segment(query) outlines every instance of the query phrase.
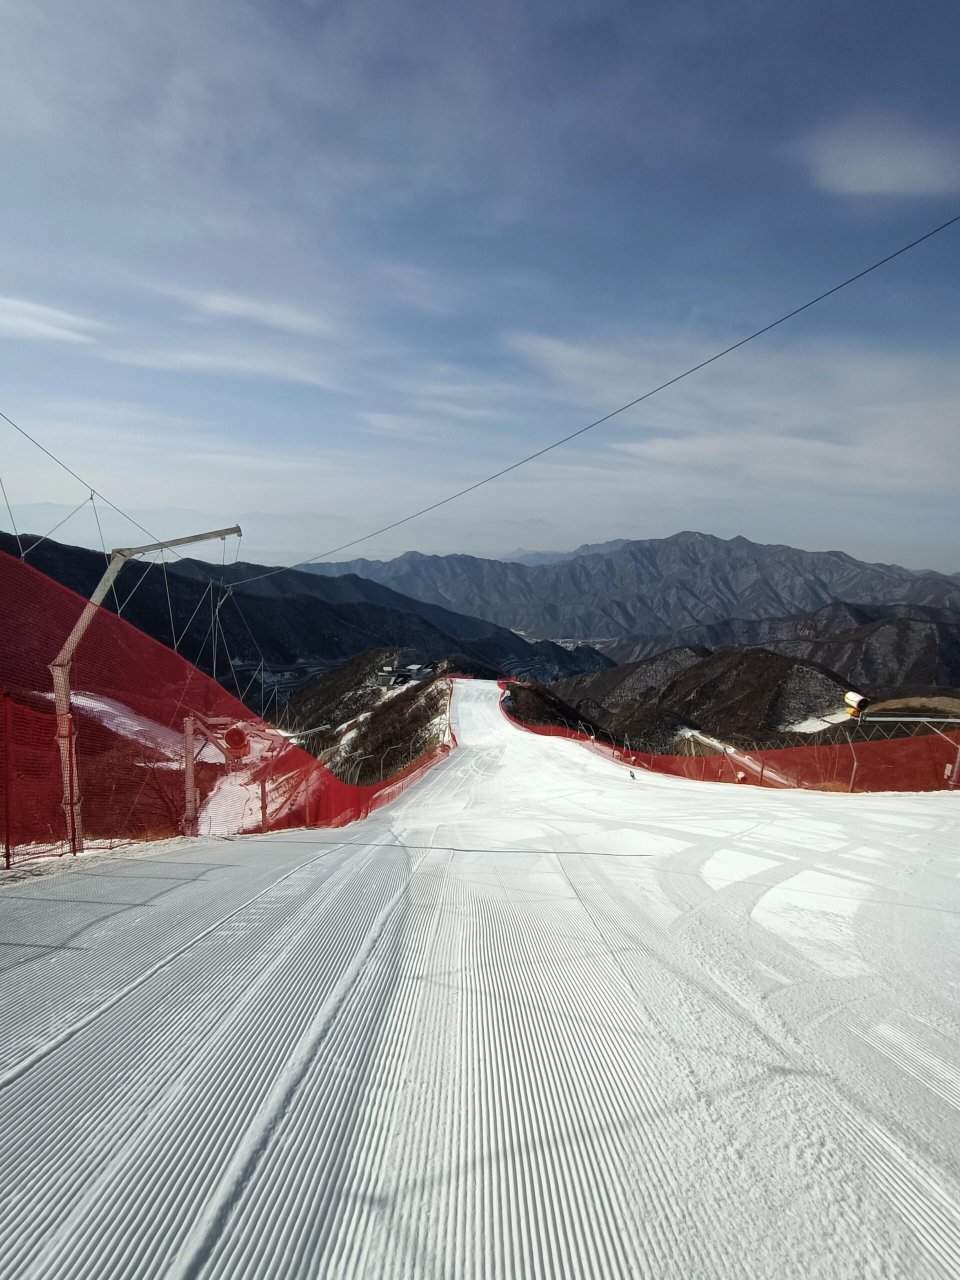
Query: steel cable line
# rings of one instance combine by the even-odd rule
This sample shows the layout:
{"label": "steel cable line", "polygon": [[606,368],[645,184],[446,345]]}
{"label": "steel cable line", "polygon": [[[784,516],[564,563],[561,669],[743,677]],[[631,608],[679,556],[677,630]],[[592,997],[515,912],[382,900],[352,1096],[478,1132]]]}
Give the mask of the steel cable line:
{"label": "steel cable line", "polygon": [[[158,562],[156,558],[149,560],[140,560],[134,561],[144,570],[138,580],[117,610],[118,616],[122,616],[123,612],[144,581],[146,581],[151,568],[155,568]],[[160,553],[154,552],[151,555],[155,557]]]}
{"label": "steel cable line", "polygon": [[[246,697],[257,678],[263,675],[267,666],[264,654],[259,642],[246,617],[232,588],[228,586],[226,590],[226,597],[233,605],[241,621],[249,636],[259,657],[259,665],[247,684],[242,695],[238,695],[240,702],[246,705]],[[262,679],[260,690],[261,718],[265,718],[266,695]],[[221,622],[221,632],[224,636],[224,642],[226,645],[226,637],[223,631]],[[239,690],[239,681],[237,686]]]}
{"label": "steel cable line", "polygon": [[10,502],[3,481],[2,474],[0,474],[0,489],[6,508],[17,543],[20,554],[20,558],[23,559],[24,553],[22,542]]}
{"label": "steel cable line", "polygon": [[178,652],[181,644],[182,644],[193,621],[203,604],[208,592],[211,592],[214,585],[212,579],[207,585],[202,594],[178,639],[175,639],[174,650]]}
{"label": "steel cable line", "polygon": [[410,514],[373,531],[291,565],[235,581],[235,586],[264,579],[285,571],[314,563],[409,523],[458,499],[508,474],[581,436],[703,369],[792,319],[926,241],[960,221],[959,213],[936,227],[753,332],[606,414],[538,450],[451,494]]}
{"label": "steel cable line", "polygon": [[[25,550],[8,501],[6,505],[23,559],[80,511],[87,501],[91,503],[104,556],[109,561],[95,499],[96,497],[156,543],[163,540],[90,484],[59,457],[7,415],[0,410],[0,418],[87,489],[89,496],[50,530]],[[178,650],[199,608],[199,603],[178,639],[173,614],[165,552],[169,551],[178,561],[187,559],[173,547],[161,548],[159,555],[171,627],[171,639],[174,652]],[[122,616],[123,611],[145,579],[150,567],[156,567],[157,560],[139,562],[144,565],[144,571],[121,605],[115,582],[111,590],[117,615]],[[222,592],[229,593],[230,589],[225,583],[225,538],[223,544],[220,579],[201,562],[193,561],[202,575],[208,579],[208,591],[216,584],[220,586]],[[234,564],[239,556],[239,538]],[[216,654],[216,641],[214,637],[214,665]],[[207,594],[204,590],[200,605]],[[5,488],[2,494],[6,502]]]}
{"label": "steel cable line", "polygon": [[[81,476],[60,458],[6,414],[0,411],[0,418],[89,491],[89,502],[96,497],[156,543],[161,542],[156,533],[148,529],[122,508],[113,502]],[[42,542],[49,538],[53,532],[80,510],[85,503],[81,503],[73,512],[37,541],[24,553],[24,557]],[[193,561],[201,572],[213,582],[219,582],[223,586],[223,574],[219,580],[200,562]],[[165,548],[177,559],[183,560],[187,559],[173,547]]]}
{"label": "steel cable line", "polygon": [[108,506],[126,519],[142,532],[146,534],[154,541],[161,541],[155,534],[137,521],[120,507],[115,504],[76,472],[66,463],[7,415],[0,410],[0,418],[76,480],[93,495],[97,496]]}
{"label": "steel cable line", "polygon": [[[536,451],[452,494],[367,534],[288,566],[234,581],[232,587],[265,579],[287,570],[310,564],[357,545],[399,527],[452,502],[537,459],[605,423],[780,326],[923,243],[960,222],[959,213],[783,315],[621,406]],[[157,536],[91,485],[49,449],[0,410],[0,418],[26,439],[113,510],[155,541],[161,541]],[[214,581],[214,576],[201,566],[201,571]],[[172,552],[179,559],[185,559],[177,551]],[[221,574],[220,585],[225,585]]]}
{"label": "steel cable line", "polygon": [[[144,776],[140,786],[129,807],[126,815],[119,830],[128,830],[131,818],[140,802],[146,787],[155,781],[156,769],[147,767],[144,771]],[[176,707],[171,718],[171,728],[177,723],[190,685],[190,679],[189,675],[181,687]],[[201,653],[210,635],[210,627],[201,644],[200,649]],[[212,591],[212,581],[204,591],[204,598],[207,591]],[[199,604],[193,615],[199,610]],[[202,744],[198,756],[203,750]]]}
{"label": "steel cable line", "polygon": [[21,559],[26,560],[27,556],[43,543],[51,538],[52,534],[59,529],[76,515],[87,503],[93,501],[93,491],[91,490],[89,496],[86,498],[66,516],[65,516],[45,534],[36,539],[26,550],[22,551]]}
{"label": "steel cable line", "polygon": [[[111,557],[106,548],[101,523],[93,492],[91,489],[90,500],[94,514],[100,542],[105,562],[105,566],[109,567]],[[120,606],[116,588],[116,579],[111,584],[111,593],[113,597],[115,607],[118,617],[120,613]]]}
{"label": "steel cable line", "polygon": [[162,568],[164,585],[168,610],[169,619],[171,630],[171,640],[175,648],[176,640],[176,628],[168,577],[165,553],[161,550],[160,557],[160,561]]}

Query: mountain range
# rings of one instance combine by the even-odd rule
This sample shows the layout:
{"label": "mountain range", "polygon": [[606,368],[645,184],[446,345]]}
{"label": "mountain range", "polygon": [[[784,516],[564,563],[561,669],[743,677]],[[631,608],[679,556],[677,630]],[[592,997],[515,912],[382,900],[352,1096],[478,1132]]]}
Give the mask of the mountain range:
{"label": "mountain range", "polygon": [[525,564],[458,555],[435,556],[411,551],[391,561],[359,560],[310,566],[308,572],[329,577],[356,574],[414,598],[487,619],[532,637],[597,641],[670,634],[735,618],[748,621],[808,614],[839,601],[856,605],[899,604],[960,612],[960,576],[863,562],[839,551],[809,552],[781,545],[758,544],[740,536],[727,540],[689,530],[666,538],[609,544],[610,550],[581,549],[585,552],[554,563]]}
{"label": "mountain range", "polygon": [[588,555],[605,554],[619,549],[627,543],[628,539],[621,538],[601,543],[589,544],[582,544],[574,550],[563,552],[554,551],[540,552],[518,549],[499,558],[508,563],[514,562],[529,565],[553,564]]}
{"label": "mountain range", "polygon": [[[648,659],[667,652],[705,657],[717,650],[758,646],[796,661],[814,663],[873,696],[892,688],[960,687],[960,577],[860,562],[839,552],[814,553],[687,533],[658,541],[609,544],[608,551],[582,547],[567,560],[533,566],[467,557],[406,555],[392,562],[353,561],[367,573],[396,578],[418,591],[468,599],[501,616],[522,613],[528,634],[535,633],[530,618],[553,616],[557,636],[593,622],[599,614],[623,627],[618,635],[587,645],[528,639],[508,627],[346,571],[346,565],[321,566],[332,574],[240,564],[222,569],[184,558],[163,568],[132,561],[116,583],[126,619],[165,644],[172,645],[171,611],[183,655],[227,683],[255,679],[262,659],[266,683],[296,684],[371,649],[407,649],[422,662],[459,657],[459,667],[550,681]],[[30,552],[27,562],[83,595],[89,595],[103,571],[103,554],[47,540]],[[212,627],[211,574],[229,585]],[[17,554],[15,539],[0,532],[0,550]],[[699,619],[675,628],[671,620]],[[873,594],[874,602],[849,602]]]}
{"label": "mountain range", "polygon": [[755,740],[775,735],[795,723],[841,711],[847,686],[836,673],[814,662],[784,656],[763,648],[732,648],[713,651],[685,646],[645,660],[559,681],[551,688],[580,714],[586,716],[619,739],[626,737],[644,749],[667,752],[675,748],[677,733],[691,726],[726,740]]}
{"label": "mountain range", "polygon": [[872,690],[896,686],[960,686],[960,612],[912,604],[853,605],[837,601],[813,612],[790,617],[753,620],[733,618],[658,636],[636,637],[601,643],[600,648],[618,664],[638,662],[666,652],[739,646],[761,646],[783,655],[813,661],[829,668],[859,687]]}
{"label": "mountain range", "polygon": [[[261,660],[268,675],[295,666],[324,670],[364,651],[386,648],[412,650],[430,661],[459,654],[504,673],[546,680],[612,665],[611,661],[587,646],[571,650],[548,641],[531,643],[504,627],[433,604],[412,599],[380,584],[351,575],[332,580],[288,568],[273,573],[261,566],[242,563],[222,568],[182,558],[165,567],[133,560],[123,568],[115,584],[124,619],[171,648],[176,628],[178,651],[201,669],[226,681],[232,664],[257,671]],[[45,540],[28,553],[27,564],[82,595],[90,596],[105,568],[104,554]],[[13,536],[0,532],[0,550],[16,558],[19,550]],[[231,587],[223,595],[218,585],[211,590],[211,576]],[[2,601],[0,605],[12,617],[16,602]],[[112,594],[103,605],[117,611]],[[36,541],[26,534],[24,543]]]}

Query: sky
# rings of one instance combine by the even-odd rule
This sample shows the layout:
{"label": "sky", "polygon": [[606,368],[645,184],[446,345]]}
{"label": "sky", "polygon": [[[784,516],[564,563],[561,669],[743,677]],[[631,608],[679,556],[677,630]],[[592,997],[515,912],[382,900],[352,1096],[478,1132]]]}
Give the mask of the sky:
{"label": "sky", "polygon": [[[953,0],[910,6],[885,0],[649,0],[645,4],[563,0],[491,0],[481,5],[370,0],[194,0],[135,7],[126,0],[0,0],[5,60],[0,86],[0,409],[125,512],[163,539],[240,521],[242,559],[286,564],[324,553],[436,501],[629,401],[960,212],[959,79],[960,9]],[[387,558],[410,549],[498,556],[691,529],[954,572],[960,570],[959,224],[784,326],[563,448],[442,509],[335,556]],[[17,526],[42,535],[85,500],[85,488],[0,420],[0,471]],[[82,507],[54,536],[92,546],[128,544],[145,536],[102,505]]]}

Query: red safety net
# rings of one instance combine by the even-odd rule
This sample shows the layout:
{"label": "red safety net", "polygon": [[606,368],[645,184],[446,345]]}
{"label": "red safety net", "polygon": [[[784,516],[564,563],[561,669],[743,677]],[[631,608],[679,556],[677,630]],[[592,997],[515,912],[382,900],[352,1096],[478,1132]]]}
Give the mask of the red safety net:
{"label": "red safety net", "polygon": [[[394,797],[451,748],[440,746],[398,774],[370,786],[348,786],[180,656],[105,609],[97,609],[76,650],[69,673],[71,740],[61,752],[50,667],[86,606],[86,600],[18,560],[0,552],[0,818],[5,864],[31,857],[189,833],[219,835],[312,825],[338,826],[361,817]],[[193,736],[194,814],[189,813],[185,735],[188,726]]]}
{"label": "red safety net", "polygon": [[696,780],[750,785],[864,792],[891,791],[929,791],[955,788],[960,782],[960,731],[885,740],[815,745],[774,750],[728,751],[709,755],[661,755],[622,749],[561,726],[544,726],[524,722],[511,715],[501,704],[504,715],[520,728],[541,736],[559,737],[577,741],[607,757],[636,768]]}

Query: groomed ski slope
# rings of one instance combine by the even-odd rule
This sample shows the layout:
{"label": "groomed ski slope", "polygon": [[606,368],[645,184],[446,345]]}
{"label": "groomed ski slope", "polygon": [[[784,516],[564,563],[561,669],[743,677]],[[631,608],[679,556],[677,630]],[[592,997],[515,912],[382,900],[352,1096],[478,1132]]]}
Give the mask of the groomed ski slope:
{"label": "groomed ski slope", "polygon": [[82,860],[52,874],[10,879],[0,891],[0,1201],[0,1277],[58,1278],[371,1277],[954,1277],[960,1274],[960,877],[960,796],[786,793],[637,775],[572,743],[527,735],[504,720],[493,684],[458,682],[452,713],[461,748],[390,808],[348,829],[177,844],[132,856]]}

